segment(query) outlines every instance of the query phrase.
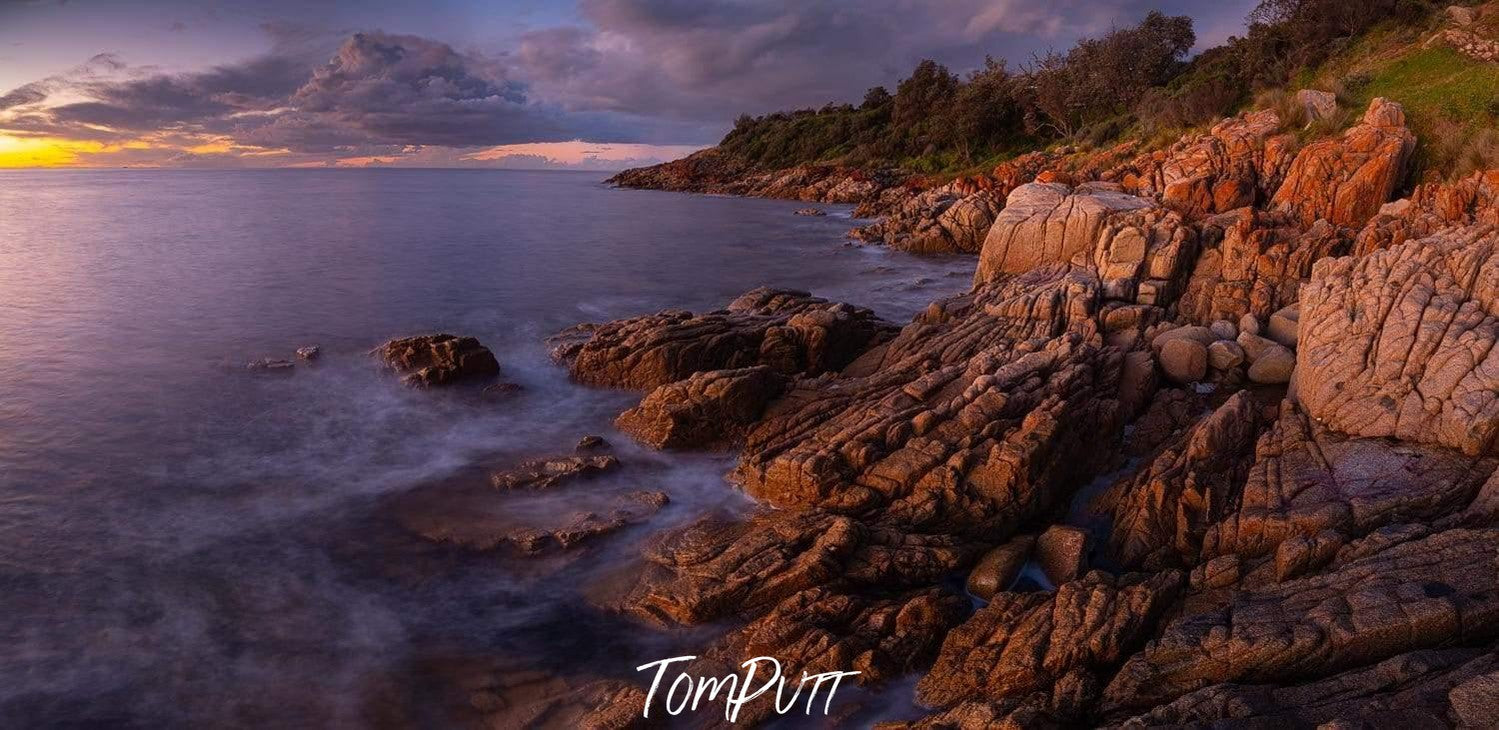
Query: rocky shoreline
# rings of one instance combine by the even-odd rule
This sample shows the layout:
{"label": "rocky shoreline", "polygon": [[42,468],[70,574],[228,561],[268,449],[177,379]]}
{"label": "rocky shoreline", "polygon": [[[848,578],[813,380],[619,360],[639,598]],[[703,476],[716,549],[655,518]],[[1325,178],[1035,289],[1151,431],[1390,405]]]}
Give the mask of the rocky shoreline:
{"label": "rocky shoreline", "polygon": [[[846,172],[712,184],[719,191],[885,206],[894,212],[873,235],[906,249],[977,252],[973,290],[938,302],[901,327],[863,308],[790,290],[755,289],[716,312],[671,311],[568,330],[553,339],[554,356],[579,384],[643,391],[641,404],[620,414],[619,427],[653,449],[738,449],[730,479],[763,506],[745,519],[711,516],[653,537],[635,568],[587,591],[596,606],[656,628],[727,625],[687,672],[719,677],[750,656],[777,656],[791,675],[853,669],[868,688],[913,675],[926,718],[890,727],[1489,726],[1499,711],[1499,248],[1499,171],[1423,187],[1392,203],[1416,143],[1399,104],[1376,98],[1359,123],[1338,137],[1298,147],[1269,111],[1243,115],[1161,151],[1025,157],[1001,175],[913,194],[866,178],[857,193]],[[644,688],[623,681],[558,695],[581,726],[643,727]],[[647,523],[662,497],[645,493],[571,530],[503,538],[524,549],[565,548],[625,525]],[[573,456],[524,466],[494,483],[557,485],[622,465],[602,456]],[[649,173],[625,173],[615,182],[681,189],[693,167],[717,163],[704,153]],[[422,359],[417,380],[444,383],[455,369]],[[739,721],[767,722],[775,711],[765,702],[747,705]],[[506,710],[478,710],[504,725]]]}

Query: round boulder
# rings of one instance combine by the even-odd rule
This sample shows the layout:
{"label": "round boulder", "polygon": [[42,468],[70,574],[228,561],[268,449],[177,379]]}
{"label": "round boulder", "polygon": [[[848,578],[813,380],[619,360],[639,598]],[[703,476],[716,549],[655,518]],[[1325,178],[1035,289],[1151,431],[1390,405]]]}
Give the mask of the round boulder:
{"label": "round boulder", "polygon": [[1168,340],[1162,348],[1160,356],[1162,368],[1171,380],[1183,384],[1200,381],[1206,376],[1208,361],[1208,350],[1200,341],[1186,337],[1181,337]]}

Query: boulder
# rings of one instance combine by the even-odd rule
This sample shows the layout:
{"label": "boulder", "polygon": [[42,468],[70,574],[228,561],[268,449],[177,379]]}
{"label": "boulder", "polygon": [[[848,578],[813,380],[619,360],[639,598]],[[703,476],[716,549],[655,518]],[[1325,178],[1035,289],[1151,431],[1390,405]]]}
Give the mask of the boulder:
{"label": "boulder", "polygon": [[661,386],[646,396],[639,405],[622,413],[615,422],[618,428],[642,443],[656,449],[708,448],[726,446],[739,439],[760,416],[769,402],[785,388],[785,378],[767,366],[761,365],[748,368],[699,372],[682,381]]}
{"label": "boulder", "polygon": [[1208,327],[1219,341],[1230,341],[1235,339],[1238,334],[1238,328],[1233,322],[1226,320],[1216,320]]}
{"label": "boulder", "polygon": [[1360,227],[1370,220],[1389,199],[1404,177],[1417,139],[1406,126],[1404,110],[1401,104],[1377,97],[1370,104],[1361,123],[1348,130],[1339,138],[1311,143],[1298,153],[1271,203],[1276,209],[1289,213],[1307,227],[1322,218],[1338,226]]}
{"label": "boulder", "polygon": [[1266,333],[1267,337],[1289,348],[1295,348],[1297,344],[1299,324],[1299,306],[1291,305],[1275,312],[1270,317]]}
{"label": "boulder", "polygon": [[1263,337],[1246,332],[1241,332],[1235,341],[1243,350],[1248,361],[1252,363],[1258,360],[1263,354],[1276,347],[1281,347],[1278,343]]}
{"label": "boulder", "polygon": [[1305,118],[1309,122],[1331,119],[1337,114],[1338,105],[1336,95],[1331,92],[1309,89],[1302,89],[1297,92],[1295,98],[1297,104],[1301,109]]}
{"label": "boulder", "polygon": [[1252,382],[1262,384],[1284,384],[1290,382],[1296,366],[1296,355],[1286,347],[1279,345],[1273,345],[1261,353],[1252,363],[1247,374]]}
{"label": "boulder", "polygon": [[1298,396],[1310,415],[1334,429],[1359,437],[1393,437],[1408,442],[1446,445],[1474,455],[1493,452],[1499,428],[1499,389],[1494,388],[1494,373],[1499,372],[1499,267],[1499,236],[1486,226],[1456,230],[1375,252],[1363,258],[1330,259],[1319,264],[1306,290],[1306,304],[1302,307],[1297,369]]}
{"label": "boulder", "polygon": [[1029,558],[1036,539],[1031,536],[1019,536],[985,553],[969,574],[966,584],[968,592],[982,600],[989,600],[997,593],[1007,590],[1016,581]]}
{"label": "boulder", "polygon": [[1052,525],[1035,540],[1034,559],[1037,565],[1054,585],[1060,585],[1077,579],[1086,570],[1089,538],[1087,531],[1077,527],[1061,525]]}
{"label": "boulder", "polygon": [[1240,332],[1246,332],[1253,335],[1259,335],[1261,331],[1260,321],[1252,314],[1246,313],[1239,319],[1238,328]]}
{"label": "boulder", "polygon": [[1104,283],[1105,293],[1111,298],[1165,307],[1173,301],[1186,270],[1196,254],[1197,234],[1180,216],[1147,199],[1136,197],[1104,184],[1088,184],[1075,188],[1059,183],[1033,183],[1015,188],[987,234],[974,280],[979,285],[1003,275],[1028,271],[1048,263],[1067,262],[1095,267]]}
{"label": "boulder", "polygon": [[1254,448],[1253,464],[1241,479],[1242,492],[1223,495],[1233,507],[1214,516],[1215,523],[1203,533],[1202,560],[1228,555],[1260,557],[1274,554],[1290,538],[1310,539],[1331,530],[1347,539],[1359,538],[1388,526],[1406,522],[1432,523],[1462,512],[1472,502],[1499,465],[1494,459],[1474,459],[1445,448],[1350,438],[1327,429],[1289,401],[1281,404],[1279,417]]}
{"label": "boulder", "polygon": [[1213,369],[1219,371],[1229,371],[1243,364],[1246,358],[1243,348],[1233,341],[1223,340],[1212,344],[1208,349],[1209,366]]}
{"label": "boulder", "polygon": [[1200,381],[1206,376],[1208,360],[1207,348],[1194,339],[1179,337],[1167,341],[1161,350],[1160,357],[1161,366],[1168,377],[1176,383],[1185,384]]}
{"label": "boulder", "polygon": [[387,366],[401,375],[407,384],[424,387],[448,385],[464,381],[492,378],[500,373],[500,367],[493,353],[472,337],[461,337],[448,334],[436,334],[391,340],[375,350],[373,354],[384,362]]}
{"label": "boulder", "polygon": [[321,352],[320,347],[316,345],[309,345],[301,347],[296,350],[296,354],[299,359],[309,361],[319,359]]}

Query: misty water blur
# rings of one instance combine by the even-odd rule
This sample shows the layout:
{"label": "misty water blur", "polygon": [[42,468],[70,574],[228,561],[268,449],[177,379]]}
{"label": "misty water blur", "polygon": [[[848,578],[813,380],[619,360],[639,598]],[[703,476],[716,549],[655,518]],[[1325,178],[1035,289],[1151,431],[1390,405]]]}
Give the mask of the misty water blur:
{"label": "misty water blur", "polygon": [[[918,259],[877,248],[845,247],[848,209],[830,205],[828,217],[794,216],[799,203],[607,189],[589,174],[498,171],[363,170],[193,172],[189,171],[0,171],[0,716],[23,725],[72,722],[120,725],[356,726],[371,724],[372,696],[400,704],[417,658],[440,653],[532,657],[540,668],[592,662],[596,672],[621,675],[696,639],[692,632],[656,633],[587,607],[577,587],[632,558],[645,534],[713,510],[744,510],[747,501],[724,483],[728,455],[661,455],[634,448],[609,423],[640,394],[580,388],[547,360],[542,338],[569,325],[678,307],[712,310],[759,284],[800,288],[865,306],[902,323],[933,299],[967,288],[970,260]],[[569,451],[585,433],[608,437],[628,467],[582,492],[594,499],[635,489],[664,490],[673,502],[648,522],[564,555],[522,560],[422,551],[421,541],[376,518],[391,498],[434,483],[482,480],[484,469]],[[406,389],[373,365],[366,351],[389,337],[438,331],[474,335],[497,352],[506,379],[526,389],[507,401]],[[308,343],[322,346],[322,358],[286,376],[255,376],[243,370],[250,359],[288,357]],[[526,517],[578,509],[576,489],[502,506]]]}

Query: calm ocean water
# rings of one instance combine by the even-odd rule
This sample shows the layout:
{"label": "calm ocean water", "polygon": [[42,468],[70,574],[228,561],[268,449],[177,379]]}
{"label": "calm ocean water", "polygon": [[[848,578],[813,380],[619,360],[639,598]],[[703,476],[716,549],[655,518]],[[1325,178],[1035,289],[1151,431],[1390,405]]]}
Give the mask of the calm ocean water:
{"label": "calm ocean water", "polygon": [[[703,639],[702,632],[654,632],[589,608],[582,587],[628,562],[645,533],[713,511],[744,509],[744,499],[723,482],[729,456],[661,456],[633,448],[608,424],[639,395],[575,387],[547,360],[541,339],[564,326],[675,307],[710,310],[761,284],[795,287],[870,307],[902,322],[932,299],[966,288],[971,260],[919,260],[881,249],[846,247],[847,209],[834,206],[826,219],[794,216],[798,203],[607,189],[596,174],[493,171],[0,171],[0,725],[305,727],[445,724],[443,675],[483,661],[571,676],[632,676],[633,667]],[[615,442],[628,468],[594,488],[462,508],[484,525],[521,523],[576,511],[612,489],[660,489],[674,501],[650,523],[567,555],[528,559],[433,548],[400,527],[395,505],[443,484],[475,482],[486,468],[568,451],[580,436],[595,432]],[[523,395],[499,402],[402,388],[364,354],[389,337],[436,331],[475,335],[492,348]],[[263,357],[287,358],[307,343],[321,345],[324,358],[287,376],[251,376],[243,363]]]}

